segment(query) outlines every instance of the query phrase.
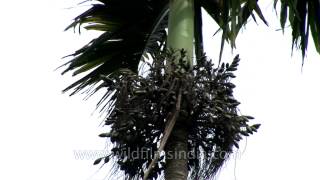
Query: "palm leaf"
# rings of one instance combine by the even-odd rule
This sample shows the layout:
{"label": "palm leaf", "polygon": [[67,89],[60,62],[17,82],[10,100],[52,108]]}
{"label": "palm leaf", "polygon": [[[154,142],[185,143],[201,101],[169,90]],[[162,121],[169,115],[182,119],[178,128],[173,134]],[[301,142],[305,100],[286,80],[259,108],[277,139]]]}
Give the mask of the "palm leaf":
{"label": "palm leaf", "polygon": [[[292,30],[292,50],[294,46],[295,47],[301,49],[303,61],[306,54],[308,42],[309,34],[310,30],[313,38],[316,49],[320,54],[320,2],[312,0],[281,0],[280,16],[280,20],[281,28],[284,30],[286,22],[289,20],[290,25]],[[275,0],[274,7],[276,7],[278,0]]]}
{"label": "palm leaf", "polygon": [[89,30],[96,30],[103,31],[104,33],[74,53],[70,55],[72,58],[69,62],[65,64],[66,68],[62,73],[73,71],[73,75],[77,75],[81,73],[88,72],[85,76],[66,88],[63,92],[73,89],[72,95],[86,88],[91,88],[96,84],[100,82],[102,76],[109,76],[117,72],[122,68],[127,68],[137,73],[139,63],[142,58],[144,53],[148,53],[154,56],[161,48],[166,40],[165,21],[165,13],[164,9],[167,8],[167,1],[159,0],[148,1],[148,0],[135,1],[125,0],[114,0],[104,1],[100,0],[92,4],[92,7],[74,19],[74,22],[69,25],[66,30],[79,27],[83,27]]}
{"label": "palm leaf", "polygon": [[232,48],[236,47],[235,41],[238,34],[241,28],[246,24],[249,17],[252,16],[255,20],[253,12],[255,12],[264,23],[268,25],[266,20],[263,15],[257,2],[257,0],[222,0],[218,1],[210,0],[202,0],[201,3],[202,6],[208,13],[217,23],[223,31],[222,35],[220,53],[219,58],[219,62],[221,61],[222,55],[223,50],[225,41],[230,42]]}

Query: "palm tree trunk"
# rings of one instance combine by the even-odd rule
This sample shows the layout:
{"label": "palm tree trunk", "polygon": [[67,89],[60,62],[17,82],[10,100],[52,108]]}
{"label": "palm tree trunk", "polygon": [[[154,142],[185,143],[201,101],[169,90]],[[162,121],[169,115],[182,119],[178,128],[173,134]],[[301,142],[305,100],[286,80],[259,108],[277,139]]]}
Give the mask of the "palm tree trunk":
{"label": "palm tree trunk", "polygon": [[[175,50],[179,49],[184,49],[187,53],[187,61],[190,66],[194,65],[193,64],[193,47],[194,25],[194,0],[170,0],[169,5],[170,11],[169,15],[168,36],[168,47]],[[186,122],[186,118],[180,115],[169,138],[165,149],[166,155],[166,159],[165,180],[186,180],[188,176],[188,169],[187,165],[188,161],[187,154],[188,154],[187,141],[188,132],[185,126]]]}
{"label": "palm tree trunk", "polygon": [[168,140],[165,151],[166,153],[166,168],[164,172],[165,174],[165,179],[168,180],[186,180],[188,176],[188,170],[187,166],[188,160],[187,156],[188,154],[187,141],[187,137],[188,133],[187,130],[184,125],[183,120],[184,119],[178,119],[178,121],[175,126]]}
{"label": "palm tree trunk", "polygon": [[187,56],[189,65],[192,66],[193,62],[192,60],[193,54],[193,47],[194,25],[194,0],[170,0],[169,3],[169,7],[170,11],[169,13],[168,36],[168,47],[174,49],[183,49],[187,51]]}

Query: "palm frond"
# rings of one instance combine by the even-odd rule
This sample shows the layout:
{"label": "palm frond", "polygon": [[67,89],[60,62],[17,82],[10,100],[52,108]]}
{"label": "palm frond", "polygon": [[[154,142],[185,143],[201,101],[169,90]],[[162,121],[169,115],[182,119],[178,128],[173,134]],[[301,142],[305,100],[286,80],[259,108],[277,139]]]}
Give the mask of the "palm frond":
{"label": "palm frond", "polygon": [[91,88],[102,80],[100,76],[110,76],[118,71],[122,68],[127,68],[137,73],[139,63],[142,58],[144,53],[149,53],[153,55],[158,52],[165,43],[166,37],[166,32],[165,30],[167,1],[159,0],[148,1],[148,0],[135,1],[123,0],[100,0],[92,4],[92,7],[74,19],[74,22],[67,27],[66,30],[73,28],[82,27],[89,30],[95,30],[102,31],[104,33],[71,55],[73,58],[67,63],[63,65],[68,67],[61,74],[72,71],[74,76],[76,75],[87,72],[85,76],[66,88],[63,92],[73,89],[72,95],[86,88]]}
{"label": "palm frond", "polygon": [[252,16],[255,20],[254,11],[267,26],[268,24],[262,13],[262,12],[256,0],[221,0],[217,1],[213,0],[202,0],[201,3],[202,6],[208,13],[217,23],[223,31],[222,35],[219,62],[221,61],[222,55],[223,50],[225,41],[230,42],[232,48],[236,47],[235,41],[238,34],[241,28],[246,24],[249,17]]}
{"label": "palm frond", "polygon": [[[310,30],[313,38],[316,49],[320,54],[320,2],[316,0],[281,0],[280,15],[280,20],[281,28],[284,30],[286,22],[289,21],[292,31],[292,50],[294,46],[295,47],[301,49],[303,61],[306,54],[308,44],[309,34]],[[278,0],[275,0],[274,4],[274,8],[278,7],[277,6]]]}

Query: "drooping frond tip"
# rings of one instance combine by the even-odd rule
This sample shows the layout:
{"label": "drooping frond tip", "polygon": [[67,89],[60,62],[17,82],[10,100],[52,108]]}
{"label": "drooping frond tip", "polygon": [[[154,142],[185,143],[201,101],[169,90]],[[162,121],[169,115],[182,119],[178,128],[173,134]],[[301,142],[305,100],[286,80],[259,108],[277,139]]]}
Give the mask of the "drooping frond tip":
{"label": "drooping frond tip", "polygon": [[245,1],[237,0],[222,0],[220,1],[201,1],[201,5],[218,24],[222,31],[221,47],[220,48],[219,63],[221,60],[225,41],[230,42],[231,48],[235,48],[236,46],[235,40],[241,28],[245,26],[250,16],[256,21],[254,13],[256,13],[260,19],[264,22],[267,26],[268,24],[258,4],[257,0],[243,0]]}
{"label": "drooping frond tip", "polygon": [[[289,21],[290,26],[292,30],[292,51],[294,47],[301,49],[302,54],[302,64],[305,58],[308,45],[309,34],[311,30],[311,34],[313,38],[315,47],[318,53],[320,53],[320,1],[310,0],[281,0],[280,11],[280,25],[284,31],[286,22]],[[278,0],[275,0],[274,4],[274,8],[276,9]]]}

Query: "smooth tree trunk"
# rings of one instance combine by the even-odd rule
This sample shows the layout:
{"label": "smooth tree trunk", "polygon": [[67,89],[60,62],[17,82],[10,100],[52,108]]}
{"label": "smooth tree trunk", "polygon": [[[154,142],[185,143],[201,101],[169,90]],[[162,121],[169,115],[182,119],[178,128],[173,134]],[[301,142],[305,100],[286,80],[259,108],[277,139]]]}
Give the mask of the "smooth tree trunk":
{"label": "smooth tree trunk", "polygon": [[188,62],[191,67],[193,64],[193,59],[192,61],[193,53],[193,48],[194,26],[194,0],[170,0],[169,2],[169,6],[170,12],[169,11],[168,33],[168,40],[167,38],[168,47],[177,50],[183,49],[188,52],[187,53]]}
{"label": "smooth tree trunk", "polygon": [[188,157],[187,138],[188,132],[186,128],[184,123],[182,121],[185,119],[180,118],[176,124],[167,142],[165,151],[166,153],[166,168],[164,172],[165,174],[165,180],[186,180],[188,176],[188,170],[187,166],[188,160],[187,155]]}
{"label": "smooth tree trunk", "polygon": [[[168,47],[175,50],[179,50],[184,49],[187,53],[187,63],[189,63],[190,67],[193,65],[193,47],[194,25],[194,0],[170,0],[169,5],[170,10],[169,14],[168,37]],[[188,156],[187,140],[188,132],[186,128],[186,117],[180,116],[179,117],[169,138],[165,149],[166,155],[166,159],[165,180],[186,180],[188,176],[188,166],[187,168],[188,161],[187,154]]]}

